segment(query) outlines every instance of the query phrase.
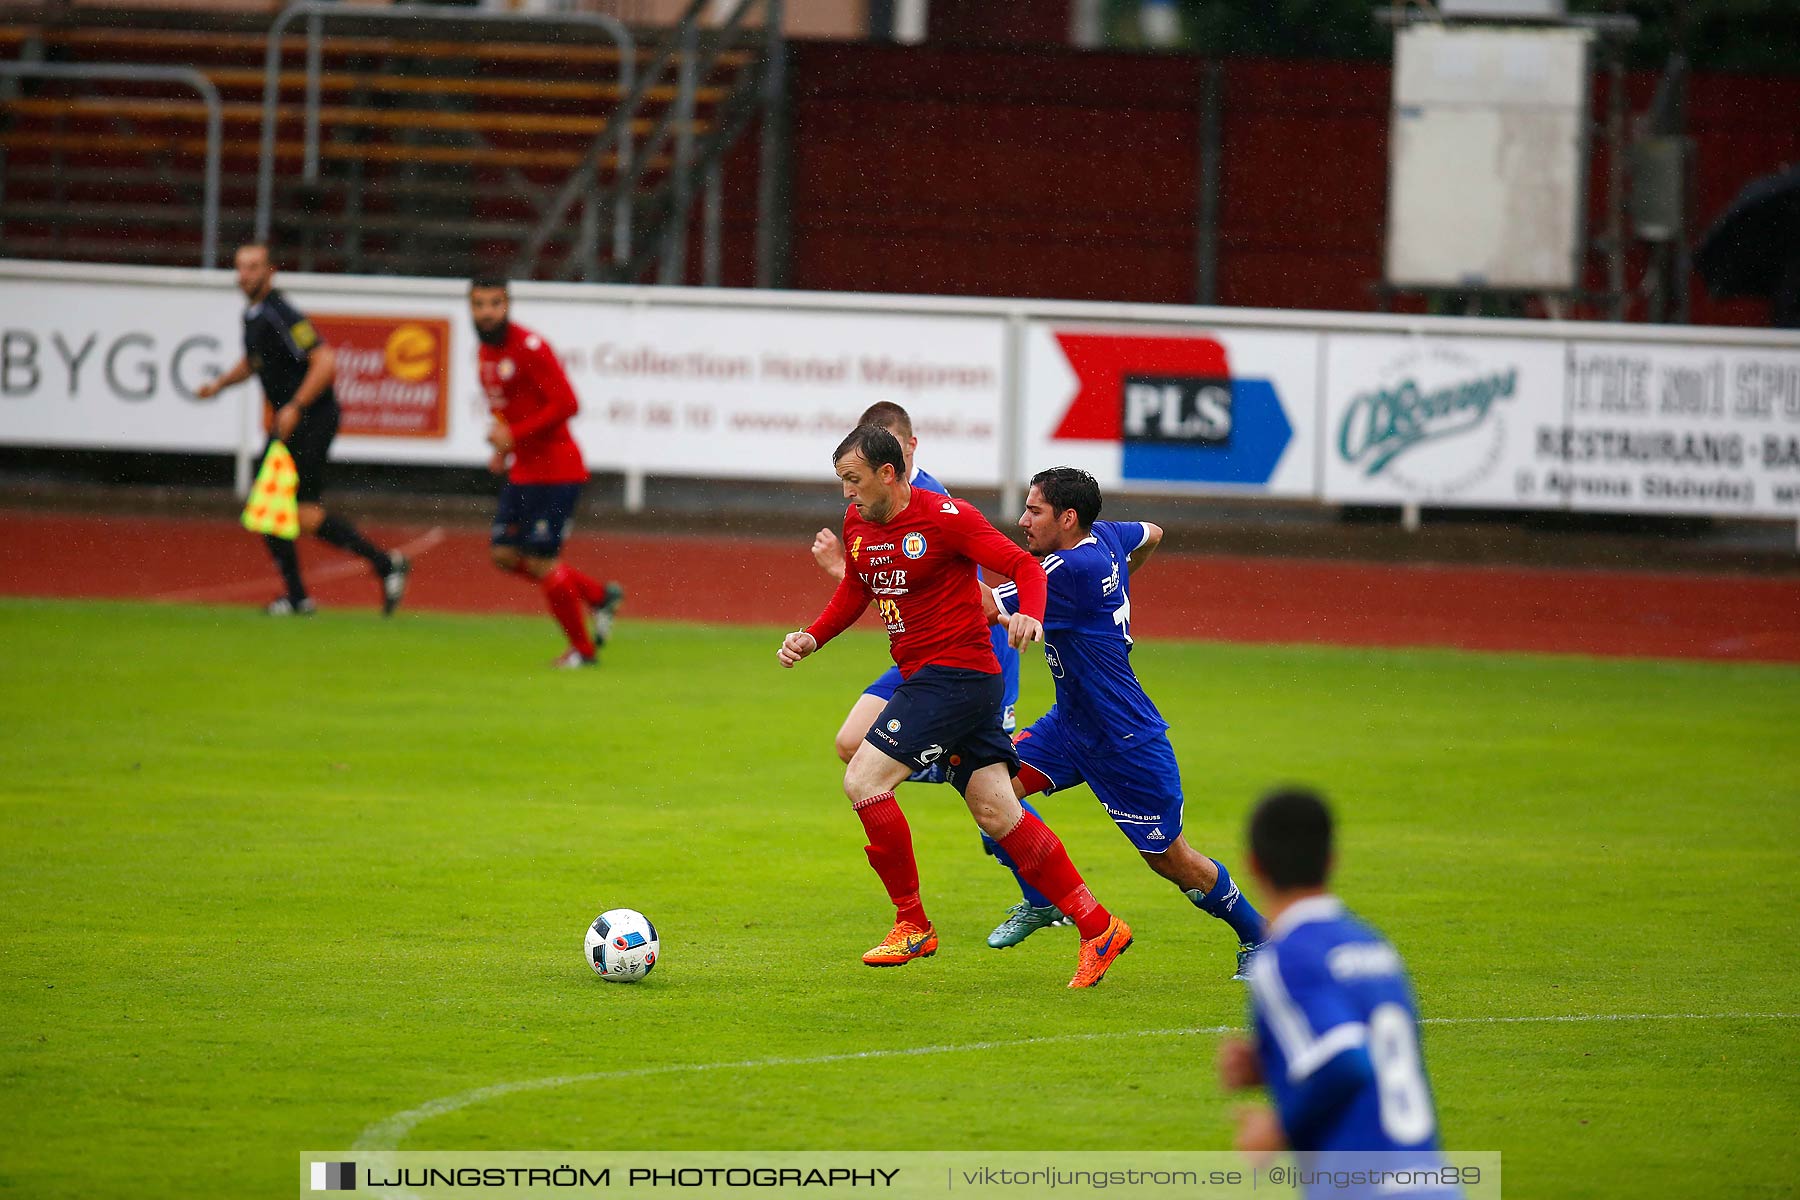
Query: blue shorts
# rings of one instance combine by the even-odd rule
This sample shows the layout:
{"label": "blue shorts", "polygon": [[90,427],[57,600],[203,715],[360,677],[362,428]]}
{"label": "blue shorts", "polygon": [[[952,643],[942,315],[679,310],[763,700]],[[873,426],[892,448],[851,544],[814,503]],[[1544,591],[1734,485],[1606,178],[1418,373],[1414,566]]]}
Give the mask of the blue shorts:
{"label": "blue shorts", "polygon": [[1017,759],[1011,739],[1000,725],[1000,703],[1004,685],[1003,676],[959,668],[926,665],[902,682],[871,726],[864,740],[886,755],[919,771],[942,759],[949,764],[948,779],[961,793],[975,770],[996,763],[1005,763],[1010,773],[1016,771]]}
{"label": "blue shorts", "polygon": [[1054,707],[1018,736],[1017,751],[1020,761],[1041,773],[1050,781],[1044,794],[1065,790],[1085,781],[1119,828],[1140,852],[1161,853],[1182,833],[1183,802],[1178,764],[1166,734],[1161,732],[1120,754],[1094,757],[1084,755],[1066,731]]}
{"label": "blue shorts", "polygon": [[502,488],[491,532],[490,545],[515,548],[528,556],[538,558],[556,558],[568,531],[582,488],[580,484],[508,484]]}
{"label": "blue shorts", "polygon": [[[1004,628],[995,626],[992,633],[992,644],[1001,668],[1004,683],[1002,727],[1009,735],[1017,728],[1016,707],[1020,691],[1020,654],[1007,643],[1007,633]],[[885,702],[891,699],[904,680],[897,666],[891,666],[863,690],[863,694],[877,697]]]}

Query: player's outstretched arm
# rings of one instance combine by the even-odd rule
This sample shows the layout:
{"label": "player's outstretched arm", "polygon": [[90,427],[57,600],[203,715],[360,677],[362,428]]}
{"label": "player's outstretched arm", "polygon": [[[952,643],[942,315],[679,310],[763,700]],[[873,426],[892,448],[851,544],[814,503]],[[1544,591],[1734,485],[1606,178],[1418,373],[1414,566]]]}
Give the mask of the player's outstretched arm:
{"label": "player's outstretched arm", "polygon": [[791,667],[802,658],[813,653],[852,625],[868,607],[871,596],[857,577],[847,576],[840,580],[832,598],[818,618],[805,629],[788,634],[778,655],[783,667]]}
{"label": "player's outstretched arm", "polygon": [[1020,649],[1032,642],[1039,642],[1043,640],[1043,629],[1041,621],[1024,613],[1016,613],[1008,621],[1008,644],[1015,649]]}
{"label": "player's outstretched arm", "polygon": [[[1041,628],[1048,592],[1047,578],[1043,566],[1020,546],[1003,535],[977,510],[966,502],[950,500],[944,506],[950,517],[943,527],[956,538],[959,549],[978,566],[1010,578],[1017,592],[1016,612],[1008,623],[1010,644],[1016,649],[1033,640],[1041,640]],[[1028,619],[1021,623],[1020,615]]]}
{"label": "player's outstretched arm", "polygon": [[804,631],[796,631],[786,635],[778,652],[778,658],[784,668],[791,668],[802,659],[818,650],[818,644],[811,634]]}
{"label": "player's outstretched arm", "polygon": [[335,380],[336,356],[335,348],[326,343],[320,342],[314,346],[308,357],[307,370],[291,401],[292,406],[304,408],[311,405]]}
{"label": "player's outstretched arm", "polygon": [[252,373],[248,360],[241,358],[233,367],[217,377],[198,386],[194,393],[197,399],[203,400],[212,398],[227,388],[235,386],[249,379]]}
{"label": "player's outstretched arm", "polygon": [[536,334],[526,337],[522,367],[536,385],[544,402],[538,409],[511,423],[509,427],[510,437],[513,443],[530,440],[559,424],[565,423],[579,414],[579,400],[552,348]]}
{"label": "player's outstretched arm", "polygon": [[1148,522],[1143,522],[1145,537],[1143,543],[1129,555],[1127,561],[1128,571],[1134,573],[1144,565],[1159,546],[1164,534],[1163,529],[1158,525]]}
{"label": "player's outstretched arm", "polygon": [[1009,625],[1008,615],[1001,608],[995,596],[994,590],[984,582],[979,582],[984,617],[988,625]]}
{"label": "player's outstretched arm", "polygon": [[311,350],[305,375],[288,404],[275,414],[274,434],[284,440],[292,435],[304,413],[332,383],[335,377],[336,356],[334,348],[328,344],[318,343]]}
{"label": "player's outstretched arm", "polygon": [[818,566],[834,580],[842,581],[845,575],[846,563],[843,545],[836,533],[828,528],[821,528],[816,534],[811,547],[811,553]]}

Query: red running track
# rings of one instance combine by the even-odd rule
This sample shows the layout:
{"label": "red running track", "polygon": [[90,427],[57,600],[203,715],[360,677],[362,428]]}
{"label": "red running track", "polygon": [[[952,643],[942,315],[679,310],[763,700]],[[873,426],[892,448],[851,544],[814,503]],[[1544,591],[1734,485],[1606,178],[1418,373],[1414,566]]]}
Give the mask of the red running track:
{"label": "red running track", "polygon": [[[1134,581],[1134,630],[1146,637],[1363,646],[1410,646],[1800,663],[1800,580],[1588,570],[1373,564],[1164,553]],[[277,579],[260,541],[226,520],[0,512],[0,594],[260,605],[278,592]],[[590,573],[625,582],[631,617],[797,627],[813,618],[831,593],[827,580],[812,566],[806,541],[602,533],[573,537],[564,553]],[[416,561],[408,607],[467,612],[542,612],[536,590],[487,566],[485,531],[373,525],[366,530],[378,543],[409,545]],[[309,538],[300,547],[311,591],[323,606],[373,606],[377,588],[361,563]]]}

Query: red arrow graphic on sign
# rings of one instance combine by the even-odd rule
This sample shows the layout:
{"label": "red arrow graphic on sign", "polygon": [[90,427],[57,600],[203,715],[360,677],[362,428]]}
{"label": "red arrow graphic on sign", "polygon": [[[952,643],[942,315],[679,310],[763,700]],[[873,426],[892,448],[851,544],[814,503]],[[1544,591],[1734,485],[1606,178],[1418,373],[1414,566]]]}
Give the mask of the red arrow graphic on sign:
{"label": "red arrow graphic on sign", "polygon": [[1126,374],[1228,378],[1230,374],[1225,347],[1210,338],[1054,333],[1055,338],[1081,386],[1053,434],[1053,438],[1118,442],[1122,436],[1122,396]]}

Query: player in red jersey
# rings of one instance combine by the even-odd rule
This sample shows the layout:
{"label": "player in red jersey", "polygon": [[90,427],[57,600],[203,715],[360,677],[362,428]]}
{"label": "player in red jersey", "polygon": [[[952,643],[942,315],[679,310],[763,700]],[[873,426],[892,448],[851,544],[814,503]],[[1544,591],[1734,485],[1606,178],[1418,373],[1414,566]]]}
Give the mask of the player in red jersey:
{"label": "player in red jersey", "polygon": [[509,288],[503,279],[476,278],[469,289],[471,315],[480,343],[478,372],[493,416],[487,439],[494,451],[490,469],[507,475],[492,528],[491,557],[498,569],[537,582],[555,619],[567,635],[570,649],[551,664],[562,669],[593,665],[598,647],[605,644],[624,593],[618,582],[603,585],[560,559],[561,546],[588,473],[567,422],[578,413],[578,400],[552,348],[538,335],[509,321]]}
{"label": "player in red jersey", "polygon": [[1093,987],[1131,943],[1132,930],[1095,900],[1056,834],[1019,804],[1010,782],[1019,760],[999,718],[1004,681],[989,638],[976,566],[1013,578],[1018,587],[1018,606],[1007,626],[1013,648],[1039,639],[1048,583],[1038,561],[1000,533],[968,502],[914,488],[907,482],[904,453],[895,435],[878,425],[862,425],[845,438],[833,456],[848,501],[842,537],[850,565],[825,611],[808,628],[786,635],[777,658],[790,668],[851,626],[873,600],[877,601],[895,663],[905,677],[846,766],[844,788],[870,839],[865,852],[896,907],[896,922],[886,938],[862,957],[870,966],[895,966],[936,953],[939,938],[923,907],[909,827],[893,790],[913,773],[943,758],[977,825],[1004,848],[1022,876],[1077,924],[1082,939],[1073,987]]}

